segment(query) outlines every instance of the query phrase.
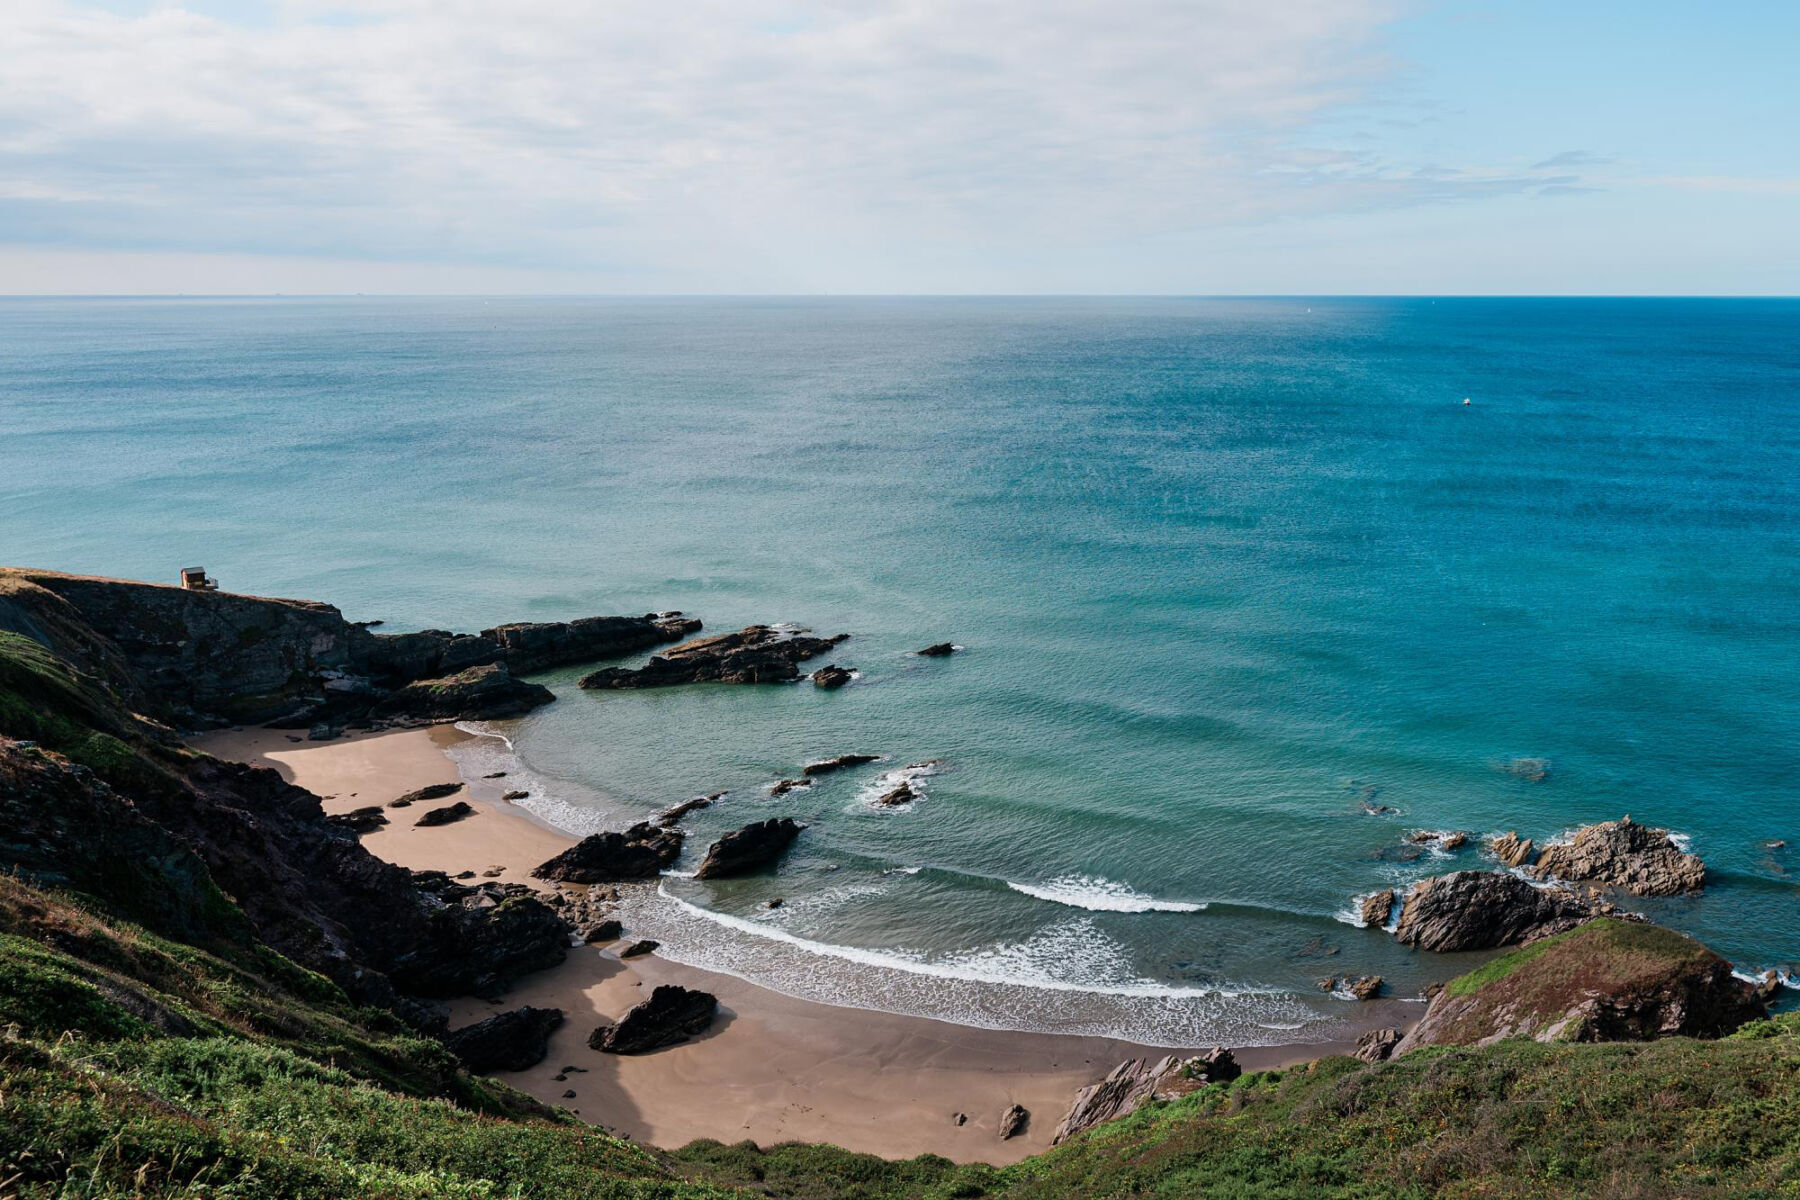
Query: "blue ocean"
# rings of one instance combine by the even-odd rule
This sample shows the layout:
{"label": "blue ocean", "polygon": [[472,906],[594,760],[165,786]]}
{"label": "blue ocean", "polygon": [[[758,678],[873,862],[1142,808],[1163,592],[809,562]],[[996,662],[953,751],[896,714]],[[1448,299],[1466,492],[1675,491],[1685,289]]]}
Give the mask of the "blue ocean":
{"label": "blue ocean", "polygon": [[[1355,924],[1356,897],[1436,872],[1484,865],[1482,838],[1509,829],[1539,840],[1624,814],[1677,831],[1713,871],[1703,895],[1643,906],[1751,971],[1800,961],[1800,301],[1507,299],[286,299],[0,300],[0,562],[159,580],[201,563],[230,590],[326,600],[390,630],[684,609],[716,631],[779,621],[852,636],[832,659],[860,673],[849,687],[701,685],[660,691],[581,693],[575,668],[545,676],[559,702],[465,745],[471,768],[504,758],[530,780],[538,816],[578,833],[620,824],[700,793],[729,793],[690,821],[692,843],[771,814],[810,822],[779,874],[710,884],[675,873],[630,901],[630,924],[674,957],[803,996],[998,1027],[1104,1032],[1164,1046],[1318,1040],[1353,1006],[1315,987],[1326,974],[1381,973],[1400,996],[1466,968]],[[807,761],[850,751],[884,758],[776,799],[766,788]],[[915,777],[924,798],[889,811],[869,799],[898,778]],[[1466,830],[1472,842],[1455,853],[1407,843],[1416,830]],[[910,654],[940,640],[965,648],[945,659]]]}

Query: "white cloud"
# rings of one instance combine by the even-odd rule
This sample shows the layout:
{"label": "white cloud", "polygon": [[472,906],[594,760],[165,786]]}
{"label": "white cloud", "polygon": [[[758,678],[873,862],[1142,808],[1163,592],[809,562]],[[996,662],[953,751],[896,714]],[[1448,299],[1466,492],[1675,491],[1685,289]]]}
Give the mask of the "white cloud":
{"label": "white cloud", "polygon": [[1572,185],[1573,176],[1418,167],[1308,145],[1309,123],[1355,100],[1389,72],[1378,37],[1393,13],[1386,0],[1039,0],[1034,4],[932,0],[581,2],[574,0],[291,0],[264,22],[234,25],[166,4],[129,16],[56,0],[10,0],[0,11],[0,241],[26,245],[390,260],[571,273],[599,290],[803,290],[905,286],[910,263],[1200,230],[1294,214],[1342,212]]}

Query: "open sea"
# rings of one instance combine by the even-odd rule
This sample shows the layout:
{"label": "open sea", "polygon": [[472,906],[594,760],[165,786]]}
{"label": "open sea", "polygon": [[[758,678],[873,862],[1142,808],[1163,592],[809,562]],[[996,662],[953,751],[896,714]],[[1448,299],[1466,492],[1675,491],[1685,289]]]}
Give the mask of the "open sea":
{"label": "open sea", "polygon": [[[1703,895],[1643,906],[1751,971],[1800,961],[1800,301],[1369,299],[486,299],[0,300],[0,562],[159,580],[201,563],[230,590],[326,600],[392,631],[682,608],[718,631],[771,621],[854,635],[831,659],[861,672],[849,687],[703,685],[662,691],[580,693],[575,668],[543,676],[560,701],[461,750],[471,769],[511,758],[543,817],[576,833],[621,824],[705,791],[730,794],[689,821],[692,862],[718,832],[774,814],[811,823],[778,874],[710,884],[674,873],[630,902],[628,924],[676,958],[809,998],[998,1027],[1104,1033],[1164,1045],[1309,1041],[1329,1036],[1354,1005],[1315,988],[1321,975],[1381,973],[1401,996],[1470,964],[1408,950],[1351,917],[1358,895],[1485,859],[1407,847],[1411,830],[1517,831],[1539,840],[1622,813],[1680,832],[1714,872]],[[856,751],[886,758],[775,800],[765,787],[815,758]],[[920,802],[893,812],[867,802],[889,773],[932,759]],[[944,639],[967,648],[946,660],[908,653]]]}

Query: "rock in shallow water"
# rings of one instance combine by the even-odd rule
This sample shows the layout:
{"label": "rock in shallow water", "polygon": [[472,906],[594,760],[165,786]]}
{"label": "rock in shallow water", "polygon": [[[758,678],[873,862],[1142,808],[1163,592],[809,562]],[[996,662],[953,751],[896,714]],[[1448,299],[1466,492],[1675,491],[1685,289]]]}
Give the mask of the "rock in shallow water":
{"label": "rock in shallow water", "polygon": [[1489,949],[1514,945],[1575,927],[1606,908],[1563,888],[1534,888],[1530,883],[1503,872],[1460,871],[1419,881],[1407,893],[1395,934],[1401,942],[1428,950],[1442,952]]}
{"label": "rock in shallow water", "polygon": [[673,985],[662,985],[655,988],[650,997],[630,1010],[615,1024],[598,1026],[590,1036],[589,1044],[592,1049],[614,1054],[636,1054],[683,1042],[710,1026],[716,1016],[717,1000],[712,994]]}
{"label": "rock in shallow water", "polygon": [[652,878],[679,857],[684,837],[679,830],[663,828],[643,821],[622,832],[608,831],[590,836],[534,869],[531,875],[541,880],[585,884]]}
{"label": "rock in shallow water", "polygon": [[761,626],[752,626],[736,632],[692,641],[652,657],[642,669],[608,668],[582,677],[577,685],[585,689],[609,689],[659,687],[706,681],[741,683],[785,682],[800,678],[798,663],[822,654],[848,638],[847,633],[823,638]]}
{"label": "rock in shallow water", "polygon": [[1360,915],[1364,924],[1370,928],[1381,929],[1385,927],[1392,914],[1397,895],[1393,889],[1386,889],[1369,895],[1362,901]]}
{"label": "rock in shallow water", "polygon": [[938,657],[951,655],[956,652],[958,648],[953,642],[944,642],[934,644],[915,652],[918,657]]}
{"label": "rock in shallow water", "polygon": [[746,873],[773,864],[783,853],[805,827],[791,818],[769,818],[726,835],[713,844],[695,874],[696,879],[718,879]]}
{"label": "rock in shallow water", "polygon": [[1518,868],[1527,864],[1532,856],[1534,845],[1530,839],[1521,839],[1516,832],[1510,831],[1490,839],[1488,849],[1495,859],[1508,868]]}
{"label": "rock in shallow water", "polygon": [[802,776],[813,777],[831,773],[844,769],[876,761],[879,755],[859,753],[847,753],[835,757],[806,764],[802,769]]}
{"label": "rock in shallow water", "polygon": [[1694,855],[1682,852],[1667,831],[1635,823],[1629,815],[1620,820],[1589,826],[1578,830],[1567,844],[1546,846],[1532,872],[1537,878],[1599,883],[1620,888],[1638,896],[1668,896],[1701,891],[1707,873],[1702,861]]}
{"label": "rock in shallow water", "polygon": [[829,690],[842,687],[852,680],[852,672],[846,669],[832,664],[815,671],[811,676],[811,682],[817,687]]}

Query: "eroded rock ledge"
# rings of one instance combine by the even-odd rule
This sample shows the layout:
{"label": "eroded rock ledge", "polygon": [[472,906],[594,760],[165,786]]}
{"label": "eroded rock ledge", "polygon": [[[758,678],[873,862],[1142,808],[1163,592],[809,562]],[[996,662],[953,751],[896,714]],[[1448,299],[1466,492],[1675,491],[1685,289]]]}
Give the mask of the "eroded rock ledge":
{"label": "eroded rock ledge", "polygon": [[801,677],[797,664],[820,655],[849,638],[845,633],[826,638],[759,624],[734,632],[691,641],[652,657],[642,669],[610,668],[591,673],[578,680],[583,689],[614,689],[659,687],[709,681],[737,683],[789,682]]}

